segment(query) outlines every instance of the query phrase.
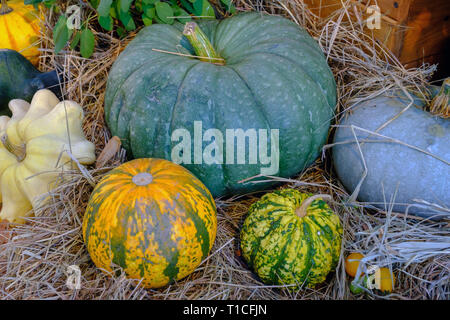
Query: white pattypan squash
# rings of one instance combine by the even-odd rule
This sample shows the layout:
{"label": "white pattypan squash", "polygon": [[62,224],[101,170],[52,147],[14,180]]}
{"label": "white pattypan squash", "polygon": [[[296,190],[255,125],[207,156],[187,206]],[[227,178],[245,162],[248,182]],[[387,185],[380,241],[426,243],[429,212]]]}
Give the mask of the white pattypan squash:
{"label": "white pattypan squash", "polygon": [[31,210],[42,203],[42,199],[46,200],[45,194],[52,190],[56,185],[56,180],[63,170],[79,169],[72,160],[70,154],[82,164],[92,164],[95,160],[95,146],[86,139],[82,130],[83,110],[78,104],[72,101],[61,101],[50,91],[45,89],[37,91],[32,99],[31,104],[23,100],[16,99],[9,102],[9,107],[13,117],[1,116],[0,121],[0,202],[2,206],[0,213],[0,220],[4,219],[14,223],[23,223],[23,217],[31,214]]}

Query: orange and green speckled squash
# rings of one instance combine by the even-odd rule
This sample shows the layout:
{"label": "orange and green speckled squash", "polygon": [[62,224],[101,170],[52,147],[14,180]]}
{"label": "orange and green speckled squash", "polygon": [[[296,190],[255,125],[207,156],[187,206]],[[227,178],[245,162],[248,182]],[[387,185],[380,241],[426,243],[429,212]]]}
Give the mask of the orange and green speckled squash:
{"label": "orange and green speckled squash", "polygon": [[342,228],[338,217],[321,198],[327,197],[327,195],[317,195],[305,194],[293,189],[284,189],[265,195],[257,202],[250,207],[248,216],[245,221],[241,233],[241,246],[243,257],[263,282],[268,284],[283,285],[297,284],[294,288],[305,286],[311,287],[324,281],[328,273],[334,269],[339,261],[342,235]]}
{"label": "orange and green speckled squash", "polygon": [[208,189],[191,173],[186,169],[169,161],[160,159],[138,159],[126,163],[113,170],[104,177],[95,188],[91,196],[83,222],[83,233],[85,243],[92,259],[98,268],[113,271],[114,265],[122,267],[129,278],[141,280],[144,286],[150,288],[158,288],[189,275],[209,254],[215,239],[217,227],[216,209],[214,201]]}

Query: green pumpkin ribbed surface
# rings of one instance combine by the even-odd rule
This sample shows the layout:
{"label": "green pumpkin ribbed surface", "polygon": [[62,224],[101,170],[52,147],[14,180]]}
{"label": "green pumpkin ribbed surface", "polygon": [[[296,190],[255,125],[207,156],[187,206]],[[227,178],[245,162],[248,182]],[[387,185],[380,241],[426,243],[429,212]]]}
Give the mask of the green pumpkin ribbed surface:
{"label": "green pumpkin ribbed surface", "polygon": [[280,285],[294,284],[311,287],[324,281],[328,273],[334,269],[338,263],[341,249],[342,227],[338,217],[323,200],[317,199],[307,208],[307,215],[301,218],[296,215],[295,211],[303,201],[313,195],[302,193],[293,189],[285,189],[265,195],[250,207],[249,212],[241,231],[241,247],[243,256],[249,265],[264,283]]}
{"label": "green pumpkin ribbed surface", "polygon": [[[257,13],[245,13],[220,21],[199,21],[198,25],[209,38],[217,53],[226,60],[226,64],[222,66],[192,58],[151,50],[155,49],[194,55],[191,45],[182,34],[183,25],[154,25],[144,28],[127,47],[114,64],[109,75],[105,100],[105,116],[112,134],[119,136],[130,157],[138,158],[147,157],[171,159],[171,150],[179,141],[170,141],[174,129],[186,128],[194,138],[194,121],[202,121],[203,132],[211,128],[220,130],[224,136],[227,129],[279,129],[280,168],[278,176],[293,176],[314,161],[327,137],[336,102],[336,85],[331,71],[318,45],[304,30],[285,18]],[[248,148],[246,154],[247,164],[185,164],[211,191],[214,196],[251,191],[268,186],[263,184],[238,184],[242,179],[258,175],[267,164],[248,164]],[[203,150],[211,141],[203,141]]]}

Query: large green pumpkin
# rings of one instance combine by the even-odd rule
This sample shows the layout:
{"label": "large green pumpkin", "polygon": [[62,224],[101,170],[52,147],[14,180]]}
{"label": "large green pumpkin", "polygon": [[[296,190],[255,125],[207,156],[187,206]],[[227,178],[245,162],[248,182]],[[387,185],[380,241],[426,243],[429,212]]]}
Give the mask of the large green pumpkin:
{"label": "large green pumpkin", "polygon": [[326,195],[315,195],[301,193],[294,189],[285,189],[265,195],[257,202],[250,207],[249,212],[241,231],[241,244],[242,254],[248,264],[265,283],[279,285],[294,285],[293,289],[303,286],[311,287],[324,281],[328,273],[336,267],[340,256],[342,233],[342,228],[339,218],[322,199]]}
{"label": "large green pumpkin", "polygon": [[[131,158],[152,157],[163,158],[178,162],[172,156],[172,150],[181,140],[171,141],[172,133],[179,128],[189,130],[191,151],[194,155],[194,121],[201,121],[203,133],[209,129],[218,129],[225,138],[226,130],[267,129],[269,155],[272,146],[279,147],[279,171],[271,175],[289,177],[299,172],[316,159],[323,144],[326,140],[336,101],[336,85],[331,71],[318,45],[304,30],[285,18],[257,13],[245,13],[220,21],[201,21],[197,24],[203,30],[217,54],[225,60],[225,65],[202,61],[192,56],[197,52],[183,34],[183,25],[154,25],[144,28],[121,54],[113,66],[108,79],[105,101],[106,120],[113,135],[120,137]],[[258,159],[257,163],[249,164],[249,149],[245,148],[245,163],[237,164],[238,151],[230,161],[223,156],[223,161],[211,164],[195,162],[194,156],[189,157],[191,163],[182,163],[204,183],[215,196],[261,189],[268,184],[238,184],[241,180],[258,175],[270,165]],[[270,129],[279,129],[279,146],[275,139],[270,139]],[[211,140],[199,141],[205,151]]]}

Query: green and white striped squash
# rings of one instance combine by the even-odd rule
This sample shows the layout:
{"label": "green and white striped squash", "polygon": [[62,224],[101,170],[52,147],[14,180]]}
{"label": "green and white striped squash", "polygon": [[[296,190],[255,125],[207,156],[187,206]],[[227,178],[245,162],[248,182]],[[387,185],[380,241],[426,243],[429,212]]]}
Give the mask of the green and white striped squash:
{"label": "green and white striped squash", "polygon": [[242,254],[247,263],[255,272],[264,283],[274,285],[292,285],[290,289],[305,286],[311,287],[324,281],[329,272],[336,268],[340,256],[342,233],[342,228],[339,218],[321,198],[330,197],[326,195],[314,195],[302,193],[294,189],[283,189],[263,196],[260,200],[251,206],[247,217],[244,222],[241,232],[241,248]]}

